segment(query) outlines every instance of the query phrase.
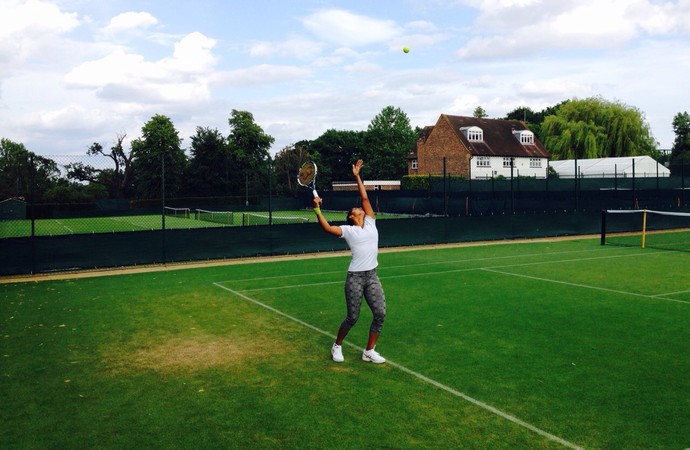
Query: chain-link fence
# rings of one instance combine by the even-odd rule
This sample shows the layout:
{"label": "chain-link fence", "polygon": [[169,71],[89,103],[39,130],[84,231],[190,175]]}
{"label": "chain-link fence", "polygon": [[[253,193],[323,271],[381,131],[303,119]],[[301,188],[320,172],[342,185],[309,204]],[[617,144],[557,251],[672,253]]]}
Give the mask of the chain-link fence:
{"label": "chain-link fence", "polygon": [[[277,193],[270,165],[256,173],[235,176],[233,180],[189,180],[166,173],[165,160],[161,159],[156,173],[147,175],[147,191],[138,188],[142,173],[134,174],[126,163],[101,155],[36,157],[21,164],[5,163],[0,174],[0,247],[3,256],[0,275],[46,272],[50,271],[336,250],[345,249],[343,241],[324,234],[315,222],[310,189]],[[425,182],[414,189],[369,191],[369,197],[380,219],[379,224],[382,246],[410,245],[492,239],[503,239],[598,232],[600,210],[643,208],[662,210],[686,210],[685,177],[575,179],[506,177],[478,180],[466,179],[456,173],[423,176]],[[344,223],[346,211],[360,202],[356,191],[330,191],[327,186],[318,186],[324,200],[323,210],[331,223]],[[207,184],[217,186],[212,195],[200,195],[197,190]]]}

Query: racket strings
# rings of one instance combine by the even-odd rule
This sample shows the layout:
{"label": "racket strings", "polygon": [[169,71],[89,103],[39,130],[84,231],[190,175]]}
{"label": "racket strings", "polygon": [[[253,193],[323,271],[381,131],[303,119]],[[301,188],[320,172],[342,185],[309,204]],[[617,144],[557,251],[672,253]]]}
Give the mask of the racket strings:
{"label": "racket strings", "polygon": [[314,165],[309,163],[305,163],[301,168],[298,176],[298,180],[301,185],[307,185],[313,182],[314,178],[315,178],[316,172]]}

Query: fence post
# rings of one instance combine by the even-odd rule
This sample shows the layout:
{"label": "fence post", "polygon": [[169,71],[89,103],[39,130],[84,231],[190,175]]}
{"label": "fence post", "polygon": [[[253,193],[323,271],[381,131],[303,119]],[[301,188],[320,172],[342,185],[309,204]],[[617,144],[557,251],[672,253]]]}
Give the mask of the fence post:
{"label": "fence post", "polygon": [[444,155],[443,160],[443,187],[444,217],[448,217],[448,210],[447,205],[448,207],[447,186],[446,161],[446,158]]}
{"label": "fence post", "polygon": [[269,221],[269,225],[272,225],[272,185],[271,166],[271,162],[270,155],[269,155],[267,163],[268,171],[267,169],[268,179],[268,207]]}
{"label": "fence post", "polygon": [[636,159],[632,158],[632,196],[633,204],[632,208],[637,209],[639,205],[638,204],[636,197],[636,187],[635,180],[636,182],[635,164],[635,160]]}
{"label": "fence post", "polygon": [[165,211],[165,203],[166,199],[165,186],[165,154],[161,154],[161,182],[162,214],[162,229],[161,233],[162,237],[162,262],[167,262],[166,241],[166,234]]}
{"label": "fence post", "polygon": [[680,164],[680,196],[682,203],[683,206],[685,206],[685,160],[681,159]]}
{"label": "fence post", "polygon": [[34,156],[32,152],[29,161],[29,194],[31,221],[31,234],[30,238],[31,246],[31,274],[36,274],[36,252],[35,245],[36,247],[35,228],[35,167]]}
{"label": "fence post", "polygon": [[575,212],[579,211],[579,184],[578,163],[577,156],[575,156],[574,161],[575,165],[574,176],[574,183],[575,193],[574,191],[575,199]]}
{"label": "fence post", "polygon": [[515,214],[515,192],[513,189],[513,169],[515,165],[515,158],[510,157],[510,212],[511,214]]}

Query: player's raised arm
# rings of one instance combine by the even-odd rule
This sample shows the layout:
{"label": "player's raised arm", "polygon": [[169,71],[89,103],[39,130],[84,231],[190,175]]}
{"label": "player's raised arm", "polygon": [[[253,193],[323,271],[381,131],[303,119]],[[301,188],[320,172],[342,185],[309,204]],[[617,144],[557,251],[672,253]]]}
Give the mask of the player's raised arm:
{"label": "player's raised arm", "polygon": [[358,160],[352,167],[352,172],[355,177],[357,183],[358,189],[362,204],[362,209],[364,210],[365,214],[371,217],[375,217],[375,214],[370,202],[365,188],[360,176],[360,172],[363,165],[363,160]]}
{"label": "player's raised arm", "polygon": [[328,223],[328,222],[322,214],[320,210],[320,206],[323,200],[319,197],[315,197],[313,200],[314,204],[314,211],[317,217],[317,219],[324,231],[335,236],[340,237],[342,234],[342,229],[338,226],[332,225]]}

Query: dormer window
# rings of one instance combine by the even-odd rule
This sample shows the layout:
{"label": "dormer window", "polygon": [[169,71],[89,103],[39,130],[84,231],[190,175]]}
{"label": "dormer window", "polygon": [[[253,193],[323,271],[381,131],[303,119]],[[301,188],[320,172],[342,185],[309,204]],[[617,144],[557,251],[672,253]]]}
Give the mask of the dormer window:
{"label": "dormer window", "polygon": [[483,130],[475,125],[470,127],[464,127],[459,130],[466,136],[469,141],[474,142],[483,142]]}
{"label": "dormer window", "polygon": [[522,145],[534,145],[534,133],[528,130],[517,130],[512,132],[514,135]]}

